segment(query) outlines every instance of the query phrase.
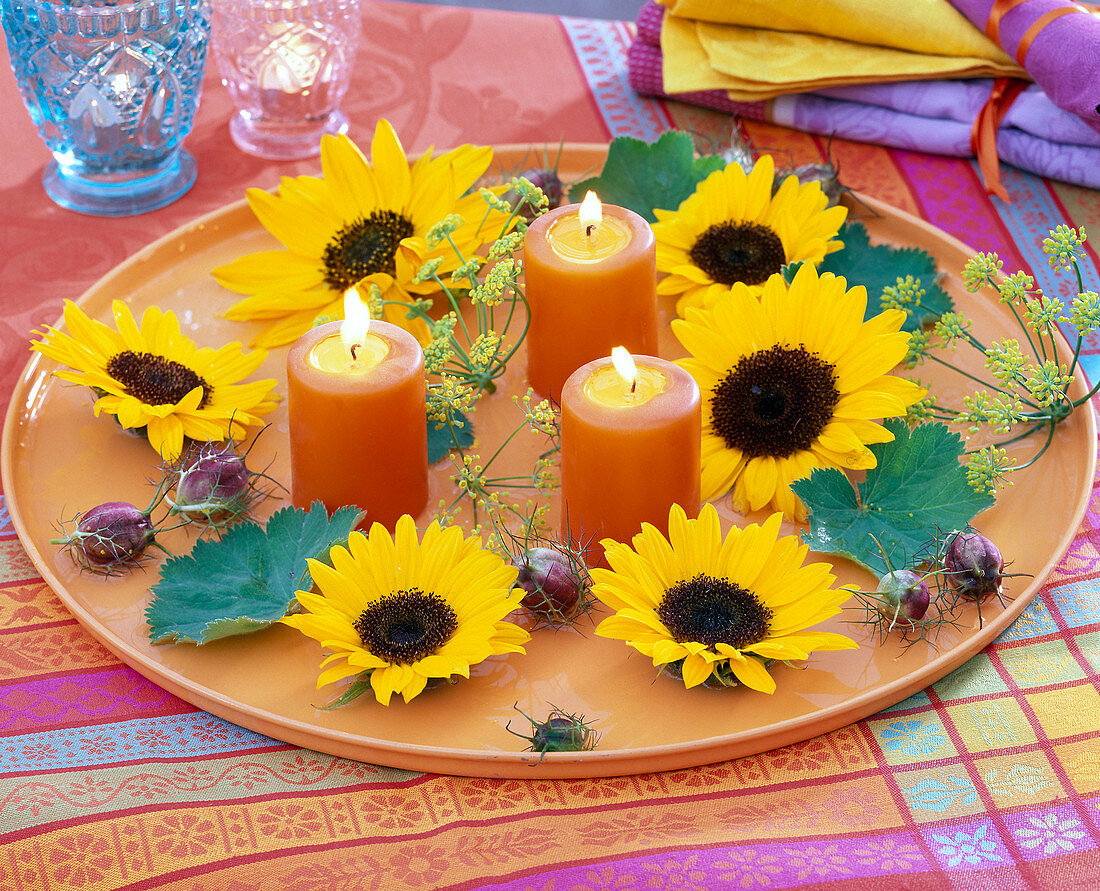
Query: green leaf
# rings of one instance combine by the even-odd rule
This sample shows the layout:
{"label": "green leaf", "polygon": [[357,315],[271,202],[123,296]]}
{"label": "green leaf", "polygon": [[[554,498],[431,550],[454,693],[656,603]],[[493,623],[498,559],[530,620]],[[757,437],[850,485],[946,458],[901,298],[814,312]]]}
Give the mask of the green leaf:
{"label": "green leaf", "polygon": [[316,707],[321,710],[333,710],[347,705],[368,691],[372,689],[370,678],[370,671],[366,671],[355,677],[353,683],[337,698],[325,704]]}
{"label": "green leaf", "polygon": [[579,202],[589,190],[595,191],[603,203],[614,204],[631,209],[652,223],[657,220],[652,210],[657,208],[674,210],[695,191],[696,185],[711,173],[726,166],[721,156],[711,155],[695,158],[692,139],[687,133],[680,131],[666,131],[653,144],[631,137],[618,137],[611,142],[606,162],[600,175],[572,185],[569,193],[571,201]]}
{"label": "green leaf", "polygon": [[993,496],[976,493],[967,483],[965,466],[958,461],[964,450],[962,439],[941,423],[924,423],[911,431],[903,421],[888,418],[884,425],[895,435],[893,442],[870,445],[879,465],[869,471],[857,490],[843,473],[835,469],[815,470],[809,478],[792,483],[792,488],[809,510],[810,529],[802,537],[815,551],[846,556],[880,576],[888,569],[873,538],[881,544],[892,568],[902,568],[936,533],[964,528],[976,514],[994,504]]}
{"label": "green leaf", "polygon": [[867,319],[877,315],[881,310],[880,298],[885,287],[895,286],[897,279],[910,275],[921,281],[921,286],[926,291],[919,308],[909,313],[903,328],[908,331],[918,330],[943,314],[953,310],[953,301],[939,284],[942,277],[932,256],[925,251],[913,247],[899,248],[888,245],[871,245],[865,227],[857,222],[847,222],[838,236],[845,244],[843,249],[826,256],[818,268],[819,272],[829,272],[847,279],[849,288],[859,285],[865,286],[868,294]]}
{"label": "green leaf", "polygon": [[468,418],[461,412],[455,410],[451,412],[452,424],[445,423],[441,425],[436,420],[429,418],[427,428],[428,450],[428,464],[433,464],[444,458],[449,450],[456,447],[470,447],[474,441],[474,434],[472,424]]}
{"label": "green leaf", "polygon": [[158,583],[152,588],[153,598],[145,612],[152,641],[205,643],[224,637],[256,631],[275,623],[287,613],[297,590],[309,590],[312,584],[306,558],[326,560],[331,546],[345,542],[363,515],[357,507],[339,508],[330,519],[319,501],[307,511],[287,506],[271,516],[264,529],[252,521],[235,525],[219,540],[198,540],[190,555],[169,558],[162,567]]}

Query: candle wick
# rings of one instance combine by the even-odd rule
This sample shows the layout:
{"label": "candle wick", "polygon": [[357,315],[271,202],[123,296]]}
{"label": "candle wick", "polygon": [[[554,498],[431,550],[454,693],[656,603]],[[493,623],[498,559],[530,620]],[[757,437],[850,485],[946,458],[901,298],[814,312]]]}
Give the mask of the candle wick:
{"label": "candle wick", "polygon": [[351,356],[353,362],[357,361],[357,352],[361,345],[357,343],[354,343],[350,345],[349,349]]}
{"label": "candle wick", "polygon": [[635,394],[637,383],[637,378],[635,377],[632,381],[630,390],[630,394],[633,395]]}
{"label": "candle wick", "polygon": [[595,230],[595,224],[588,224],[586,227],[586,236],[591,238],[594,228]]}

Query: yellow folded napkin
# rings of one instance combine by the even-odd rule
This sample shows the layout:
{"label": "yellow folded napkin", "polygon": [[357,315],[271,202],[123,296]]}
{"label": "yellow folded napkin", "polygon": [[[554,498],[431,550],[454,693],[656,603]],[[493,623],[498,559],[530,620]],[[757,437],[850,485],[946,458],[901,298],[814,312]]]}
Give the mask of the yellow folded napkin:
{"label": "yellow folded napkin", "polygon": [[661,40],[664,63],[664,91],[671,93],[713,89],[726,89],[731,99],[742,101],[762,100],[783,94],[847,84],[901,80],[968,77],[1027,77],[1021,68],[946,0],[816,0],[799,3],[751,0],[657,0],[667,7]]}

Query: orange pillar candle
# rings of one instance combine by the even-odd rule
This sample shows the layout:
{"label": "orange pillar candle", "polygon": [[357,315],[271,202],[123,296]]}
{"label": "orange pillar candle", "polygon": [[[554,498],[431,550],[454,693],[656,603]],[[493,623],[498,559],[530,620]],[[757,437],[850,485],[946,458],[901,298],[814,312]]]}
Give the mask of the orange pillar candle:
{"label": "orange pillar candle", "polygon": [[608,356],[615,345],[622,345],[635,354],[655,354],[658,346],[655,241],[651,226],[640,215],[618,206],[602,205],[591,191],[583,204],[560,207],[536,219],[528,229],[524,244],[525,292],[532,313],[527,338],[527,381],[538,393],[560,402],[563,383],[578,367],[597,358]]}
{"label": "orange pillar candle", "polygon": [[342,339],[340,321],[321,325],[305,333],[291,348],[287,360],[292,500],[295,506],[304,507],[319,499],[330,513],[341,506],[356,505],[366,511],[366,524],[376,521],[392,529],[398,518],[406,513],[415,517],[424,509],[428,498],[426,407],[423,352],[414,337],[395,325],[373,320],[368,331]]}
{"label": "orange pillar candle", "polygon": [[562,390],[561,429],[562,534],[576,546],[583,545],[590,564],[602,558],[601,538],[629,542],[646,521],[666,532],[670,506],[678,502],[690,518],[697,516],[700,506],[701,404],[699,387],[689,373],[664,359],[646,356],[626,357],[622,372],[609,357],[590,362],[572,374]]}

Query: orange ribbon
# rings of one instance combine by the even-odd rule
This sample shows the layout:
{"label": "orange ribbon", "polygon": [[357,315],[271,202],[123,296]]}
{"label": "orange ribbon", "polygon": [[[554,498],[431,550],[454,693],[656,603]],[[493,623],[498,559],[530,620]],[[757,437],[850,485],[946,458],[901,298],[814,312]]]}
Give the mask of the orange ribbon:
{"label": "orange ribbon", "polygon": [[[972,127],[970,145],[977,159],[987,192],[1007,202],[1009,197],[1000,180],[999,171],[999,159],[996,147],[997,130],[1015,99],[1027,86],[1027,82],[1019,79],[999,78],[994,83],[990,97],[977,116]],[[1091,14],[1100,9],[1100,5],[1091,3],[1069,3],[1064,6],[1050,10],[1035,20],[1026,30],[1019,40],[1015,54],[1017,63],[1023,67],[1029,50],[1037,37],[1047,25],[1066,14],[1080,12]],[[994,42],[1001,46],[1000,33],[1001,23],[1006,13],[1030,0],[994,0],[984,28],[986,35]]]}
{"label": "orange ribbon", "polygon": [[[1023,66],[1027,53],[1038,34],[1049,24],[1056,19],[1070,13],[1082,12],[1088,14],[1092,14],[1100,10],[1100,4],[1090,3],[1068,3],[1062,7],[1050,10],[1040,17],[1025,31],[1018,44],[1015,56],[1018,63]],[[992,41],[1000,46],[1000,27],[1002,20],[1007,13],[1030,0],[994,0],[984,28],[986,34]]]}
{"label": "orange ribbon", "polygon": [[987,192],[1008,202],[1009,197],[1001,182],[999,174],[999,159],[996,146],[997,130],[1015,99],[1028,86],[1028,82],[1020,79],[998,78],[994,82],[990,97],[978,114],[972,127],[970,145],[977,159]]}

